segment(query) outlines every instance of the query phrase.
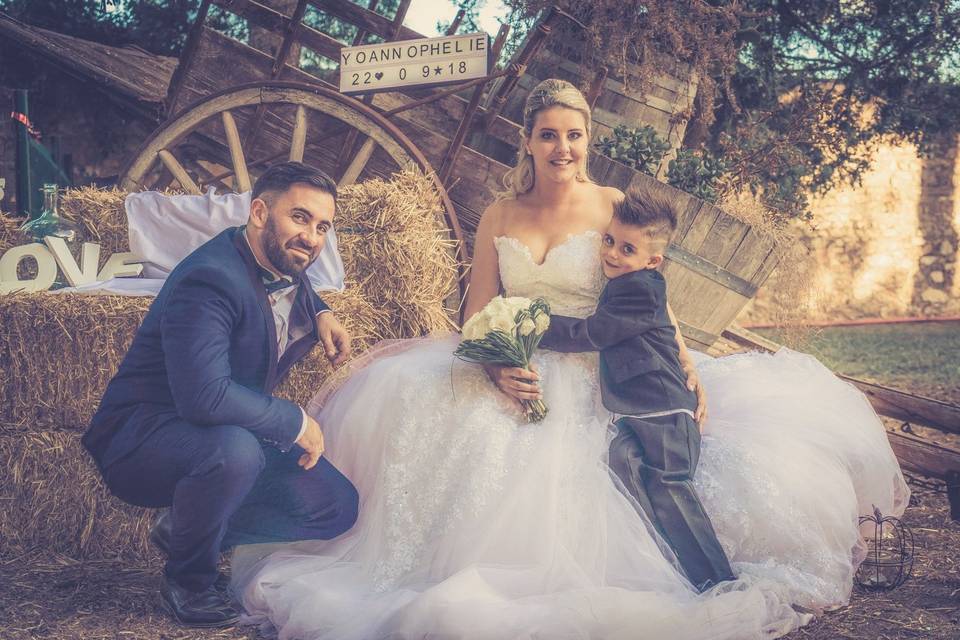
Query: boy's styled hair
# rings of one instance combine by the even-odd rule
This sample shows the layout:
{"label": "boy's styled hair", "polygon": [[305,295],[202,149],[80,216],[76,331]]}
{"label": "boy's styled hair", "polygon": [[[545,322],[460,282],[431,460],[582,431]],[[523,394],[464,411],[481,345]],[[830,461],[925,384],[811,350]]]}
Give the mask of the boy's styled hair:
{"label": "boy's styled hair", "polygon": [[624,199],[616,204],[614,208],[614,217],[623,224],[643,228],[646,234],[650,240],[659,244],[658,250],[665,250],[670,241],[677,226],[678,220],[677,208],[667,196],[645,187],[631,187],[626,193]]}
{"label": "boy's styled hair", "polygon": [[337,199],[337,185],[326,173],[300,162],[291,161],[273,165],[269,168],[257,179],[252,191],[252,198],[263,198],[263,194],[283,193],[290,189],[294,184],[302,183],[319,189]]}

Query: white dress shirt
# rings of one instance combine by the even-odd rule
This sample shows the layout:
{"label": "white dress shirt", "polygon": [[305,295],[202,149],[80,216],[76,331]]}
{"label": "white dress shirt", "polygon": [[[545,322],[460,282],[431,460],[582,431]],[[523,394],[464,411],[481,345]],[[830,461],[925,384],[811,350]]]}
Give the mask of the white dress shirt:
{"label": "white dress shirt", "polygon": [[[290,286],[268,294],[276,329],[277,341],[277,356],[279,361],[288,345],[306,334],[302,330],[293,334],[289,331],[289,318],[299,286]],[[274,276],[274,279],[284,279],[292,281],[289,276],[278,274],[273,270],[260,262],[251,248],[252,254],[260,267]],[[308,422],[305,410],[301,406],[302,424],[296,440],[300,439],[306,430]],[[245,241],[249,244],[245,228],[242,232]]]}

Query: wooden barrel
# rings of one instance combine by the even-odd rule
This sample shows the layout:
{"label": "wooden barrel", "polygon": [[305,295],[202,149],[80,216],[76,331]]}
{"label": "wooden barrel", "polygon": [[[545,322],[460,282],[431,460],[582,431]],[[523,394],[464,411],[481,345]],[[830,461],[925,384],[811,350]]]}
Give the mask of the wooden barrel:
{"label": "wooden barrel", "polygon": [[722,331],[733,322],[742,309],[754,296],[778,264],[780,254],[771,235],[727,214],[719,208],[605,157],[593,155],[591,172],[598,183],[626,190],[632,186],[641,186],[666,195],[676,204],[679,214],[678,227],[661,269],[668,283],[668,299],[680,323],[681,330],[690,347],[704,352],[718,340]]}

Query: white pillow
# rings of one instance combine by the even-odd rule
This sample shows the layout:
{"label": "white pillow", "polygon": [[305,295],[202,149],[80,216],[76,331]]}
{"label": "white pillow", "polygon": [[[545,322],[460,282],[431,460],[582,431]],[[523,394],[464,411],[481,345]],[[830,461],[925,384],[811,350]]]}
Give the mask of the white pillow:
{"label": "white pillow", "polygon": [[[165,195],[158,192],[148,191],[129,194],[125,200],[130,250],[144,260],[143,277],[165,279],[176,265],[199,246],[225,229],[247,224],[252,192],[218,194],[211,185],[205,195]],[[344,287],[344,268],[339,254],[336,232],[332,229],[328,232],[324,248],[315,262],[305,272],[316,291],[330,290],[342,291]]]}

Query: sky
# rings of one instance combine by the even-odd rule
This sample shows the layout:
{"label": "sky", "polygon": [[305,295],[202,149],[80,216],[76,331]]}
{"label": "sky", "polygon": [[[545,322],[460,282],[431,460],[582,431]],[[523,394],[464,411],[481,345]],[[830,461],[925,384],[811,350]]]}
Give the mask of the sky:
{"label": "sky", "polygon": [[[426,36],[442,35],[437,31],[436,26],[439,20],[450,22],[457,13],[456,5],[449,0],[412,0],[405,20],[404,25]],[[506,9],[499,0],[486,0],[480,11],[479,18],[480,25],[492,38],[496,36],[500,24],[498,18],[506,15]]]}

